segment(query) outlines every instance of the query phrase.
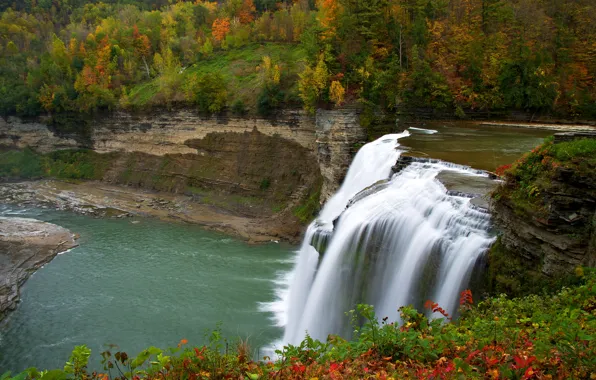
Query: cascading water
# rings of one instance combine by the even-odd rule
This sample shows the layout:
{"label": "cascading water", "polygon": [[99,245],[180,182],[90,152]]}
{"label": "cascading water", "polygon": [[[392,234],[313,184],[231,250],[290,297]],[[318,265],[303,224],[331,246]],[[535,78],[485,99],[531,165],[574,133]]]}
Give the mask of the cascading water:
{"label": "cascading water", "polygon": [[456,310],[459,293],[468,285],[474,266],[494,241],[494,237],[489,233],[490,222],[488,213],[471,205],[470,198],[450,194],[436,178],[441,171],[452,171],[471,176],[486,175],[468,168],[443,162],[414,162],[384,183],[376,183],[391,176],[391,169],[400,155],[398,139],[409,134],[405,132],[401,134],[388,135],[362,147],[356,156],[340,189],[326,204],[317,219],[308,228],[291,275],[283,276],[289,287],[280,290],[278,302],[269,305],[266,309],[276,312],[278,325],[286,326],[282,344],[299,344],[307,333],[313,338],[325,340],[330,333],[350,337],[349,319],[344,313],[361,303],[374,305],[378,318],[388,317],[390,321],[399,321],[398,307],[411,304],[420,308],[425,299],[436,301],[451,314]]}

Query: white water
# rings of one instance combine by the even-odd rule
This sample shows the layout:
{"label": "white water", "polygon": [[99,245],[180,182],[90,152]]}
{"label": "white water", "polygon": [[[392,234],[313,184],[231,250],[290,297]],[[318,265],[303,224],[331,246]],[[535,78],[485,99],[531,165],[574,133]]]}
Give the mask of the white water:
{"label": "white water", "polygon": [[425,134],[435,134],[439,132],[436,130],[428,129],[413,127],[409,127],[408,129],[418,133]]}
{"label": "white water", "polygon": [[[291,274],[282,276],[278,284],[285,284],[278,293],[279,301],[263,306],[275,313],[278,326],[286,326],[282,344],[297,344],[303,340],[307,332],[313,338],[325,340],[330,333],[349,337],[350,329],[346,313],[360,303],[373,304],[379,318],[388,317],[390,321],[399,321],[398,307],[410,304],[420,307],[427,298],[437,302],[451,314],[455,313],[460,292],[467,286],[475,264],[495,239],[488,233],[490,223],[488,214],[473,207],[469,198],[449,195],[444,187],[435,177],[442,171],[449,170],[472,176],[485,175],[478,171],[452,164],[440,162],[414,162],[386,183],[377,185],[370,194],[346,206],[357,193],[380,180],[387,179],[400,153],[398,139],[407,136],[407,132],[397,135],[388,135],[361,148],[354,160],[342,187],[325,205],[318,219],[309,226]],[[321,261],[318,249],[323,253]]]}

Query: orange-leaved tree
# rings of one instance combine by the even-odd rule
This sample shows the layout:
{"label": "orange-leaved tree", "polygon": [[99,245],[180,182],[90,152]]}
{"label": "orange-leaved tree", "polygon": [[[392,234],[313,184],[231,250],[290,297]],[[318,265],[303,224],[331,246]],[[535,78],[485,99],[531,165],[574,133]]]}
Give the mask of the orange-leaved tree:
{"label": "orange-leaved tree", "polygon": [[222,41],[230,31],[230,26],[231,26],[229,18],[218,18],[213,22],[212,27],[212,34],[216,41]]}

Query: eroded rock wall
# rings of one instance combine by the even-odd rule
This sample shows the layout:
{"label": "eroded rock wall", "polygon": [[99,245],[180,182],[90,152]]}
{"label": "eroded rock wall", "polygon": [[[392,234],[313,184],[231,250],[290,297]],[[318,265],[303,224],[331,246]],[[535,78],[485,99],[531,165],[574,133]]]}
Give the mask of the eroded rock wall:
{"label": "eroded rock wall", "polygon": [[[555,169],[549,178],[549,182],[542,187],[539,194],[543,206],[534,210],[519,205],[509,195],[507,189],[508,183],[503,184],[505,191],[498,190],[491,203],[492,218],[500,234],[500,240],[491,252],[491,271],[496,291],[513,291],[519,289],[522,293],[535,291],[543,284],[554,284],[572,274],[578,266],[588,266],[592,267],[596,265],[596,177],[592,174],[593,168],[585,168],[560,166]],[[567,135],[562,141],[570,141]]]}
{"label": "eroded rock wall", "polygon": [[254,129],[250,132],[237,133],[227,132],[213,132],[203,138],[187,140],[184,145],[194,153],[168,154],[161,156],[138,152],[130,152],[120,153],[103,176],[105,182],[173,193],[194,195],[199,200],[210,201],[214,196],[225,195],[237,195],[248,199],[228,198],[236,204],[235,210],[245,215],[266,216],[275,210],[280,211],[289,206],[297,206],[311,192],[317,192],[320,181],[319,167],[313,152],[297,143],[278,136],[268,136]]}
{"label": "eroded rock wall", "polygon": [[0,149],[29,148],[42,153],[65,149],[90,148],[99,153],[121,153],[108,172],[105,179],[110,182],[178,192],[185,191],[188,186],[196,186],[254,195],[257,190],[272,190],[278,200],[282,195],[293,200],[310,193],[320,173],[323,179],[320,202],[324,203],[340,186],[355,153],[367,138],[365,131],[360,125],[358,110],[319,110],[315,118],[300,110],[285,110],[269,118],[246,118],[224,115],[206,117],[188,109],[170,111],[142,113],[116,112],[96,117],[84,126],[87,134],[83,138],[56,132],[45,124],[43,119],[27,120],[16,117],[0,118]]}
{"label": "eroded rock wall", "polygon": [[317,151],[321,174],[324,180],[321,192],[320,202],[323,203],[329,199],[337,190],[341,184],[345,176],[355,154],[362,144],[367,141],[367,137],[365,129],[360,124],[358,111],[351,109],[343,110],[318,110],[316,117],[317,128],[316,133]]}
{"label": "eroded rock wall", "polygon": [[[239,133],[250,132],[255,129],[266,136],[278,136],[284,139],[295,142],[309,150],[315,152],[315,119],[300,110],[286,110],[269,119],[220,116],[205,117],[192,110],[175,110],[171,111],[142,113],[116,112],[99,116],[90,121],[88,126],[90,147],[100,153],[115,152],[139,152],[155,155],[195,153],[196,150],[186,145],[185,141],[201,139],[213,132],[222,133],[226,132]],[[0,118],[0,146],[19,148],[29,147],[44,154],[55,150],[85,147],[85,144],[71,136],[56,134],[41,120],[25,120],[15,117]]]}
{"label": "eroded rock wall", "polygon": [[41,120],[25,120],[18,117],[10,116],[8,117],[0,117],[0,148],[9,149],[19,149],[30,148],[43,153],[51,152],[56,150],[81,148],[82,144],[74,138],[60,136],[55,133]]}

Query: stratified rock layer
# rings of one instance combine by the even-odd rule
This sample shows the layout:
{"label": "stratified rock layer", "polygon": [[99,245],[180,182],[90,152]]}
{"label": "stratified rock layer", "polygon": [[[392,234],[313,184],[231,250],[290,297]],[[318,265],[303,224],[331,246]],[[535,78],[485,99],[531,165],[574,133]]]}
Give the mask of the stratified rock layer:
{"label": "stratified rock layer", "polygon": [[[489,270],[494,291],[510,291],[514,293],[537,291],[542,285],[555,284],[559,281],[565,281],[578,266],[594,267],[596,263],[596,180],[594,163],[590,157],[578,156],[562,166],[554,166],[547,176],[538,177],[532,185],[535,190],[536,203],[527,204],[513,196],[514,192],[519,190],[519,183],[508,179],[493,196],[492,207],[493,219],[501,234],[500,241],[492,249]],[[595,138],[595,134],[583,132],[555,134],[554,144],[578,139]]]}
{"label": "stratified rock layer", "polygon": [[201,139],[213,132],[222,133],[226,132],[239,133],[250,132],[254,129],[267,136],[277,136],[297,143],[313,152],[315,148],[315,119],[299,110],[288,110],[270,118],[251,118],[220,116],[203,116],[192,110],[184,109],[170,111],[145,113],[115,112],[96,117],[87,124],[89,136],[84,140],[72,134],[55,133],[45,124],[37,120],[26,120],[16,117],[0,118],[0,146],[18,148],[22,149],[28,147],[42,153],[46,153],[61,149],[91,148],[100,153],[115,152],[139,152],[155,155],[195,153],[195,150],[187,146],[185,142],[192,139]]}
{"label": "stratified rock layer", "polygon": [[537,211],[534,215],[520,209],[506,196],[492,203],[492,210],[495,223],[502,232],[501,243],[509,250],[523,257],[528,266],[550,277],[557,277],[563,274],[572,272],[578,265],[594,266],[596,255],[594,240],[596,235],[596,226],[594,222],[596,215],[596,179],[592,176],[583,176],[568,168],[558,168],[552,180],[548,190],[541,194],[545,201],[546,216]]}
{"label": "stratified rock layer", "polygon": [[[30,148],[42,154],[58,150],[87,148],[99,153],[111,153],[109,171],[103,181],[113,183],[137,186],[153,190],[187,192],[190,188],[275,199],[276,204],[297,204],[317,193],[322,182],[321,202],[325,201],[341,184],[353,156],[361,144],[366,141],[366,133],[360,125],[357,110],[319,111],[315,118],[300,110],[284,110],[268,118],[254,117],[248,118],[225,115],[203,116],[190,108],[159,112],[116,112],[96,117],[83,126],[74,126],[79,134],[60,132],[45,124],[43,119],[27,120],[16,117],[0,118],[0,149],[19,149]],[[319,172],[324,175],[321,182]]]}
{"label": "stratified rock layer", "polygon": [[16,308],[19,297],[19,289],[32,273],[50,261],[59,253],[67,250],[77,245],[72,233],[63,227],[33,219],[21,218],[10,218],[0,217],[0,320],[7,312]]}
{"label": "stratified rock layer", "polygon": [[366,132],[361,126],[359,122],[359,114],[355,110],[349,109],[344,110],[318,110],[316,115],[318,156],[321,173],[324,179],[321,193],[320,202],[324,203],[335,193],[341,184],[347,172],[353,157],[362,144],[367,140]]}

